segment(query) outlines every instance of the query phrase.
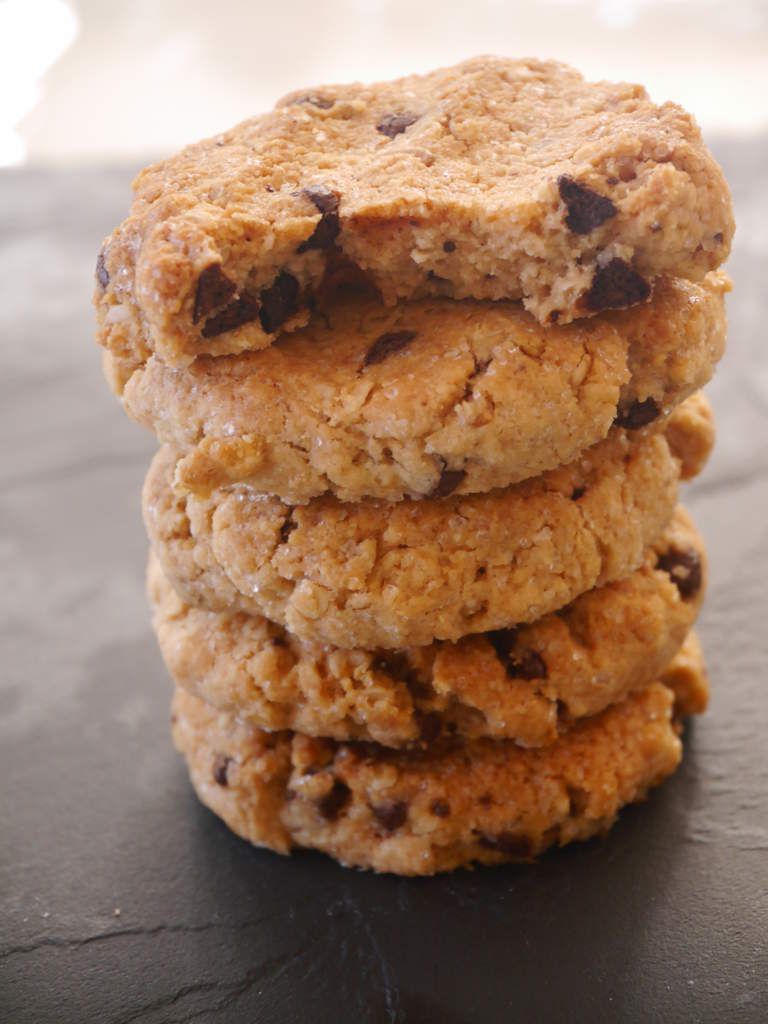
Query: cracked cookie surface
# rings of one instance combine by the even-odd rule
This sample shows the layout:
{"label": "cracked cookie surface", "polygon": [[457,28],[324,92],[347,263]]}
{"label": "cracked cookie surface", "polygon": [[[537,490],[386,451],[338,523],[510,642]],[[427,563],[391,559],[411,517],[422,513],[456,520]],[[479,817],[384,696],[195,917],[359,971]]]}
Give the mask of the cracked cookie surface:
{"label": "cracked cookie surface", "polygon": [[265,351],[218,359],[200,359],[185,371],[174,371],[156,358],[130,369],[113,360],[107,372],[129,415],[184,452],[177,469],[176,485],[199,495],[238,480],[297,504],[328,492],[347,502],[373,496],[391,501],[441,492],[471,493],[507,486],[569,462],[608,434],[614,421],[634,430],[665,414],[708,381],[724,348],[726,276],[718,271],[698,285],[679,280],[661,279],[651,302],[637,308],[565,326],[542,327],[516,303],[480,303],[433,299],[388,308],[371,299],[350,298]]}
{"label": "cracked cookie surface", "polygon": [[[674,514],[680,476],[695,473],[702,464],[682,461],[663,432],[647,428],[638,432],[617,431],[571,464],[510,488],[486,493],[390,503],[373,500],[348,505],[326,495],[303,506],[290,506],[238,484],[202,498],[173,492],[176,451],[164,447],[155,458],[145,484],[143,508],[150,539],[168,578],[185,600],[215,610],[235,610],[264,615],[300,637],[341,647],[390,648],[417,646],[532,621],[567,604],[580,594],[633,572]],[[671,414],[666,427],[690,420],[694,432],[702,429],[698,419],[686,416],[687,404],[704,402],[695,395]],[[700,460],[706,454],[698,441],[690,446]]]}
{"label": "cracked cookie surface", "polygon": [[705,587],[705,557],[702,542],[686,513],[679,507],[674,519],[633,575],[582,595],[569,606],[530,625],[396,652],[340,649],[302,641],[260,615],[209,612],[184,603],[165,578],[156,558],[149,559],[148,586],[154,627],[168,671],[178,686],[256,727],[272,731],[285,729],[341,740],[364,740],[397,747],[433,742],[439,737],[510,739],[526,747],[551,744],[573,720],[597,713],[657,678],[683,644],[697,617]]}
{"label": "cracked cookie surface", "polygon": [[[606,832],[623,806],[640,798],[677,768],[681,754],[672,688],[680,678],[672,664],[670,674],[593,717],[578,722],[549,747],[525,750],[508,741],[476,740],[437,743],[425,750],[393,751],[374,744],[342,744],[290,732],[268,733],[252,727],[177,688],[172,713],[174,743],[185,757],[198,797],[242,838],[285,854],[297,846],[318,849],[346,864],[405,875],[428,875],[475,863],[491,864],[532,859],[547,848]],[[695,691],[699,708],[706,704],[707,682],[700,656],[695,649],[687,653],[686,677],[689,695]]]}
{"label": "cracked cookie surface", "polygon": [[132,212],[104,243],[96,265],[98,340],[114,353],[143,359],[153,351],[171,365],[187,365],[200,354],[217,355],[267,347],[278,332],[296,329],[342,259],[377,288],[386,302],[435,294],[454,298],[521,299],[540,322],[560,322],[647,301],[655,278],[664,274],[698,280],[726,259],[734,229],[730,198],[724,176],[704,145],[694,120],[675,104],[653,105],[642,86],[586,81],[572,68],[552,62],[482,57],[448,68],[387,83],[324,86],[289,95],[273,110],[146,169],[135,179]]}

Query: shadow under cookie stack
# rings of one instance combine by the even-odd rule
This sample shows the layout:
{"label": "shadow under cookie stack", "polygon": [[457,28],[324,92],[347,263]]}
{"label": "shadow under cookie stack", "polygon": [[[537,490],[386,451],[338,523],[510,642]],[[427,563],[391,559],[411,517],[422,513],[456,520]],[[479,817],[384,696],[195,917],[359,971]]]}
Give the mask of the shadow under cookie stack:
{"label": "shadow under cookie stack", "polygon": [[175,683],[172,732],[200,799],[242,837],[283,853],[300,846],[322,850],[345,864],[408,875],[534,858],[548,847],[606,832],[620,810],[673,772],[681,759],[681,721],[706,706],[708,683],[693,629],[705,587],[705,552],[693,522],[678,503],[679,483],[701,471],[714,440],[712,416],[701,392],[724,349],[727,279],[717,268],[728,254],[733,227],[728,187],[689,116],[673,104],[653,105],[639,85],[587,83],[573,70],[555,63],[479,58],[448,69],[383,84],[324,87],[287,96],[274,110],[141,172],[130,217],[107,239],[98,260],[96,304],[107,375],[130,417],[154,430],[162,445],[145,480],[144,512],[151,543],[148,588],[160,648]]}

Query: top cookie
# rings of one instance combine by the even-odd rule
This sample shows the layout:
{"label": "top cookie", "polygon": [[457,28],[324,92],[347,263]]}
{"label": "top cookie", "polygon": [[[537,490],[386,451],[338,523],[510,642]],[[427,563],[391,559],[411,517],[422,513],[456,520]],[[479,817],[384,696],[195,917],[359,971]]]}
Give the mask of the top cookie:
{"label": "top cookie", "polygon": [[698,280],[726,258],[734,228],[729,194],[723,175],[704,145],[694,120],[675,104],[653,105],[640,85],[585,82],[577,72],[559,63],[484,57],[427,74],[374,85],[326,86],[289,95],[272,111],[185,150],[138,175],[131,215],[106,241],[96,265],[99,341],[118,355],[145,358],[153,351],[171,365],[184,366],[201,354],[219,355],[266,347],[276,334],[304,324],[310,303],[342,262],[374,283],[386,301],[437,294],[457,298],[520,299],[541,322],[561,322],[646,301],[654,278],[665,273]]}

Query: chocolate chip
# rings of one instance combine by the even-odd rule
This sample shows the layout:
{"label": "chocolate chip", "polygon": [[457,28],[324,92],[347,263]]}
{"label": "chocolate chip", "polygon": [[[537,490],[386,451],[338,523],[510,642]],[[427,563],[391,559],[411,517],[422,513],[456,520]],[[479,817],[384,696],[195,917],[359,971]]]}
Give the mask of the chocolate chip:
{"label": "chocolate chip", "polygon": [[371,812],[378,822],[385,830],[390,832],[395,830],[402,826],[405,822],[407,817],[407,804],[402,801],[392,801],[381,804],[371,806]]}
{"label": "chocolate chip", "polygon": [[578,486],[572,491],[571,496],[571,500],[578,501],[586,492],[587,487],[583,486]]}
{"label": "chocolate chip", "polygon": [[376,126],[376,130],[390,138],[393,138],[404,131],[410,126],[418,120],[418,115],[406,112],[396,114],[385,114],[379,121]]}
{"label": "chocolate chip", "polygon": [[409,330],[401,330],[393,332],[386,333],[377,338],[366,354],[363,363],[364,367],[377,364],[405,348],[416,336],[416,332]]}
{"label": "chocolate chip", "polygon": [[724,240],[724,236],[722,232],[717,232],[713,237],[714,241],[718,244],[722,244]]}
{"label": "chocolate chip", "polygon": [[493,647],[509,678],[529,680],[548,678],[548,671],[545,661],[539,653],[530,649],[522,651],[513,656],[513,651],[517,638],[517,629],[506,629],[488,632],[486,636]]}
{"label": "chocolate chip", "polygon": [[440,716],[435,713],[426,713],[418,717],[420,736],[421,741],[427,744],[431,744],[439,737],[442,730],[442,722]]}
{"label": "chocolate chip", "polygon": [[297,527],[297,523],[294,521],[292,513],[289,513],[282,524],[280,530],[280,542],[284,545],[288,540],[290,535]]}
{"label": "chocolate chip", "polygon": [[259,297],[261,305],[259,316],[262,328],[268,334],[274,333],[292,316],[299,310],[299,281],[292,275],[283,270],[276,278],[271,286],[261,291]]}
{"label": "chocolate chip", "polygon": [[683,551],[671,549],[657,559],[657,567],[668,574],[677,587],[682,599],[686,600],[696,595],[700,589],[702,582],[702,567],[698,553],[693,550]]}
{"label": "chocolate chip", "polygon": [[217,754],[213,762],[212,773],[214,782],[223,787],[228,786],[228,769],[231,762],[232,758],[222,754]]}
{"label": "chocolate chip", "polygon": [[317,808],[320,814],[327,820],[332,821],[336,819],[347,804],[351,796],[351,790],[345,783],[338,779],[334,779],[333,785],[328,793],[317,801]]}
{"label": "chocolate chip", "polygon": [[331,248],[334,244],[340,230],[339,211],[339,198],[336,193],[328,189],[320,187],[302,189],[302,194],[312,202],[321,213],[322,217],[315,227],[313,233],[303,242],[299,246],[297,251],[301,253],[311,250],[319,250]]}
{"label": "chocolate chip", "polygon": [[549,678],[547,667],[542,657],[537,651],[527,650],[522,653],[518,659],[509,661],[506,666],[507,675],[511,678],[519,678],[528,680]]}
{"label": "chocolate chip", "polygon": [[96,265],[96,277],[98,282],[102,289],[106,289],[110,280],[110,276],[106,266],[104,252],[102,249],[98,255]]}
{"label": "chocolate chip", "polygon": [[453,493],[461,484],[466,476],[466,470],[451,470],[444,467],[436,485],[428,496],[435,498],[445,497]]}
{"label": "chocolate chip", "polygon": [[651,293],[650,284],[622,259],[615,257],[596,271],[591,285],[585,296],[585,302],[588,309],[593,312],[627,307],[647,300]]}
{"label": "chocolate chip", "polygon": [[479,845],[486,848],[516,859],[530,859],[533,853],[533,846],[531,840],[527,837],[515,834],[506,830],[494,836],[490,835],[481,835],[478,840]]}
{"label": "chocolate chip", "polygon": [[450,816],[450,805],[445,801],[438,799],[432,801],[430,808],[431,813],[435,816],[442,818],[446,818]]}
{"label": "chocolate chip", "polygon": [[322,214],[334,214],[338,212],[339,206],[339,198],[336,192],[322,186],[302,189],[301,194],[308,198]]}
{"label": "chocolate chip", "polygon": [[548,320],[549,323],[554,325],[558,322],[561,315],[561,310],[552,310],[549,315]]}
{"label": "chocolate chip", "polygon": [[237,289],[235,283],[223,272],[219,263],[208,265],[201,273],[198,280],[193,309],[193,323],[197,323],[215,310],[228,303],[235,294]]}
{"label": "chocolate chip", "polygon": [[445,253],[453,253],[456,249],[456,243],[451,240],[446,240],[443,244],[442,248]]}
{"label": "chocolate chip", "polygon": [[489,631],[486,635],[488,640],[493,647],[499,659],[503,661],[509,659],[516,643],[518,634],[518,629],[512,628]]}
{"label": "chocolate chip", "polygon": [[321,96],[317,94],[306,94],[291,101],[291,105],[297,105],[308,104],[316,107],[320,109],[328,109],[333,106],[336,101],[333,98]]}
{"label": "chocolate chip", "polygon": [[660,415],[660,409],[657,402],[652,398],[648,398],[642,401],[636,400],[623,410],[619,410],[614,421],[615,425],[630,430],[638,429],[650,423]]}
{"label": "chocolate chip", "polygon": [[256,319],[259,314],[259,303],[257,298],[249,292],[244,292],[241,296],[218,313],[207,319],[201,331],[201,335],[205,338],[211,338],[235,329]]}
{"label": "chocolate chip", "polygon": [[557,180],[559,194],[567,209],[565,223],[572,232],[582,235],[588,234],[603,223],[617,214],[617,208],[611,200],[566,175],[561,175]]}

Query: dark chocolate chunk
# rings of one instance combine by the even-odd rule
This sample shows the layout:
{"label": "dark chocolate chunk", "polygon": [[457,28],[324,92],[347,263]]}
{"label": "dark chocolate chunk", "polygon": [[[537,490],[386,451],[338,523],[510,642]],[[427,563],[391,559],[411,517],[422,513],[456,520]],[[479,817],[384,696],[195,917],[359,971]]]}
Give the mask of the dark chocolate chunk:
{"label": "dark chocolate chunk", "polygon": [[402,801],[390,801],[385,803],[371,806],[371,811],[376,820],[385,830],[390,832],[395,830],[402,826],[405,822],[407,817],[407,804]]}
{"label": "dark chocolate chunk", "polygon": [[292,316],[299,310],[299,281],[292,275],[283,270],[276,278],[271,286],[262,290],[259,296],[261,305],[259,316],[262,328],[268,334],[274,333]]}
{"label": "dark chocolate chunk", "polygon": [[611,200],[566,175],[561,175],[557,181],[560,196],[567,208],[566,224],[571,231],[577,234],[587,234],[618,213],[617,208]]}
{"label": "dark chocolate chunk", "polygon": [[98,255],[96,265],[96,277],[98,282],[102,289],[106,288],[110,280],[110,276],[106,266],[104,250],[101,250]]}
{"label": "dark chocolate chunk", "polygon": [[292,513],[289,513],[286,517],[280,529],[280,541],[283,545],[287,542],[290,535],[297,527],[297,523],[294,521]]}
{"label": "dark chocolate chunk", "polygon": [[528,680],[549,678],[547,667],[542,657],[537,651],[527,650],[522,652],[517,659],[510,659],[505,666],[508,677]]}
{"label": "dark chocolate chunk", "polygon": [[430,493],[429,497],[434,497],[438,498],[448,496],[454,492],[461,484],[466,476],[466,470],[451,470],[444,467],[436,485]]}
{"label": "dark chocolate chunk", "polygon": [[493,647],[499,659],[503,661],[509,659],[516,643],[518,631],[515,627],[511,628],[489,631],[486,635],[488,640]]}
{"label": "dark chocolate chunk", "polygon": [[332,98],[323,96],[316,94],[306,94],[293,100],[290,105],[297,105],[308,104],[316,107],[320,109],[328,109],[333,106],[336,101]]}
{"label": "dark chocolate chunk", "polygon": [[432,801],[430,808],[431,813],[435,816],[442,818],[446,818],[450,816],[450,805],[445,801],[437,799]]}
{"label": "dark chocolate chunk", "polygon": [[339,197],[333,190],[320,186],[302,189],[301,194],[310,200],[321,213],[326,214],[333,214],[338,213],[339,205]]}
{"label": "dark chocolate chunk", "polygon": [[382,673],[391,679],[405,684],[416,699],[428,700],[434,696],[434,692],[427,683],[419,679],[417,671],[410,663],[404,653],[396,651],[379,652],[371,663],[371,667],[374,671]]}
{"label": "dark chocolate chunk", "polygon": [[668,574],[677,587],[682,598],[686,600],[696,595],[702,584],[702,568],[700,559],[697,552],[693,550],[683,551],[671,549],[657,559],[657,567]]}
{"label": "dark chocolate chunk", "polygon": [[419,717],[420,740],[428,745],[432,743],[439,737],[442,730],[442,724],[440,716],[435,713],[425,713]]}
{"label": "dark chocolate chunk", "polygon": [[650,423],[658,417],[661,411],[656,401],[650,397],[642,401],[635,400],[627,408],[619,410],[614,421],[615,425],[630,430],[638,429]]}
{"label": "dark chocolate chunk", "polygon": [[722,244],[724,240],[724,236],[722,232],[718,232],[714,234],[713,239],[717,244]]}
{"label": "dark chocolate chunk", "polygon": [[375,341],[366,354],[363,363],[363,367],[377,364],[405,348],[416,336],[416,332],[408,329],[383,334]]}
{"label": "dark chocolate chunk", "polygon": [[578,501],[586,492],[586,486],[578,486],[572,491],[571,496],[571,500]]}
{"label": "dark chocolate chunk", "polygon": [[385,114],[379,121],[376,126],[376,130],[390,138],[393,138],[404,131],[410,126],[418,120],[418,115],[406,112],[395,114]]}
{"label": "dark chocolate chunk", "polygon": [[257,298],[249,292],[244,292],[242,295],[219,312],[206,320],[201,332],[203,338],[211,338],[235,329],[256,319],[259,314],[259,303]]}
{"label": "dark chocolate chunk", "polygon": [[651,293],[650,284],[622,259],[615,257],[596,271],[590,287],[585,296],[586,307],[593,312],[628,307],[647,300]]}
{"label": "dark chocolate chunk", "polygon": [[530,859],[533,853],[533,847],[530,838],[505,831],[495,835],[481,835],[478,840],[479,845],[486,848],[516,859]]}
{"label": "dark chocolate chunk", "polygon": [[336,819],[347,804],[351,796],[351,790],[345,783],[338,779],[334,779],[333,785],[328,793],[317,801],[317,807],[320,814],[327,820],[332,821]]}
{"label": "dark chocolate chunk", "polygon": [[222,270],[220,264],[216,263],[208,266],[201,273],[198,280],[193,309],[193,323],[197,323],[215,310],[230,302],[237,290],[235,284]]}
{"label": "dark chocolate chunk", "polygon": [[530,648],[513,655],[517,637],[517,629],[505,629],[490,632],[486,634],[504,668],[509,678],[530,680],[548,678],[548,669],[541,655]]}
{"label": "dark chocolate chunk", "polygon": [[451,240],[446,240],[443,244],[442,248],[444,252],[449,253],[453,253],[456,249],[456,243]]}
{"label": "dark chocolate chunk", "polygon": [[222,754],[217,754],[213,762],[212,773],[214,782],[223,787],[228,786],[228,769],[231,762],[232,758]]}
{"label": "dark chocolate chunk", "polygon": [[302,189],[302,194],[311,201],[322,214],[311,235],[299,245],[297,251],[301,253],[311,250],[332,248],[340,230],[339,211],[339,197],[334,191],[320,187]]}

